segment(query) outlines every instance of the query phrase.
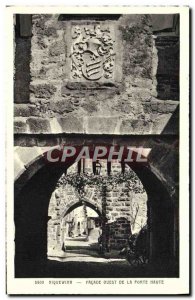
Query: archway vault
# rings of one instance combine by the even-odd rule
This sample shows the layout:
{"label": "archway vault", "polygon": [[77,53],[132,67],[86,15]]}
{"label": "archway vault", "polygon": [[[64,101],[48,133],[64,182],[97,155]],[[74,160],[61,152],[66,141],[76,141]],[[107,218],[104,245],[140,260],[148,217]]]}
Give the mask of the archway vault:
{"label": "archway vault", "polygon": [[[60,176],[74,163],[74,160],[69,160],[68,164],[48,164],[44,157],[45,149],[39,148],[31,155],[25,148],[26,156],[23,156],[23,150],[17,151],[17,164],[21,156],[24,168],[17,169],[15,184],[15,228],[16,236],[15,240],[16,246],[16,254],[15,256],[16,270],[19,270],[23,260],[36,259],[45,259],[47,251],[47,217],[49,201],[52,193]],[[173,205],[172,196],[166,183],[166,178],[161,173],[160,165],[156,164],[157,160],[154,160],[154,164],[151,160],[148,165],[129,165],[137,175],[141,181],[148,195],[148,225],[150,234],[149,238],[151,259],[155,260],[164,256],[164,258],[176,256],[176,252],[178,240],[178,230],[175,226],[175,208]],[[64,216],[74,209],[82,204],[78,200],[64,211]],[[16,272],[16,276],[20,277],[21,272]],[[94,208],[92,203],[88,202],[88,205]],[[33,217],[36,214],[36,225]],[[29,239],[30,232],[34,233]],[[40,149],[43,152],[40,154]]]}
{"label": "archway vault", "polygon": [[[36,174],[37,171],[49,162],[45,159],[48,147],[15,147],[14,158],[14,169],[15,191],[16,196],[19,191],[32,176]],[[138,176],[142,182],[147,191],[147,187],[144,182],[145,174],[149,174],[153,177],[159,180],[166,190],[171,197],[175,197],[177,193],[174,179],[170,178],[170,174],[165,172],[162,168],[162,160],[159,155],[159,159],[156,159],[155,150],[153,148],[150,154],[147,150],[145,156],[148,160],[148,165],[141,165],[141,167],[139,163],[128,164]],[[68,163],[52,163],[58,167],[67,169],[74,163],[74,159],[69,159]],[[60,146],[54,146],[53,149],[56,149]],[[164,156],[164,153],[160,153],[160,155]],[[164,162],[168,165],[169,161]]]}
{"label": "archway vault", "polygon": [[70,212],[79,207],[83,205],[83,201],[84,202],[84,204],[88,207],[92,209],[100,216],[102,215],[102,211],[101,207],[98,206],[93,203],[89,200],[85,200],[85,199],[82,201],[78,201],[78,200],[73,201],[67,205],[66,206],[61,216],[60,217],[62,218],[69,214]]}

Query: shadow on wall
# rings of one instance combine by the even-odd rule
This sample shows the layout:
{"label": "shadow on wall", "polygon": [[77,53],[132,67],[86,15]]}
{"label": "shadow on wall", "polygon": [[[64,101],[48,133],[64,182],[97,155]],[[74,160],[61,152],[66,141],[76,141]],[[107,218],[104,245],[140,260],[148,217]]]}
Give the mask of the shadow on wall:
{"label": "shadow on wall", "polygon": [[[44,269],[42,271],[42,265],[49,268],[51,267],[47,265],[47,233],[48,211],[49,200],[57,182],[67,166],[58,166],[50,164],[44,166],[29,179],[27,169],[22,176],[26,183],[15,198],[14,204],[15,238],[15,277],[33,277],[35,273],[45,277]],[[172,265],[175,261],[175,257],[173,257],[173,248],[178,245],[175,239],[174,222],[174,217],[173,204],[167,192],[164,188],[161,182],[152,172],[149,168],[143,166],[139,168],[133,169],[141,180],[148,194],[148,225],[150,236],[150,241],[149,243],[153,261],[158,267],[150,273],[158,276],[159,260],[162,264],[163,258],[166,262],[169,261]],[[126,236],[130,234],[130,227],[127,221],[122,218],[110,225],[111,233],[115,238],[118,233],[118,238],[122,240],[121,235]],[[59,274],[57,265],[55,269],[47,269],[47,275],[53,277],[59,277],[64,271]],[[173,276],[169,269],[166,273],[167,277]],[[93,268],[88,271],[93,273],[92,277],[94,277],[94,270]],[[28,169],[33,169],[36,162]],[[142,273],[143,278],[147,273]],[[18,189],[18,182],[15,187]],[[128,269],[127,273],[132,271]],[[112,277],[111,271],[110,276]]]}

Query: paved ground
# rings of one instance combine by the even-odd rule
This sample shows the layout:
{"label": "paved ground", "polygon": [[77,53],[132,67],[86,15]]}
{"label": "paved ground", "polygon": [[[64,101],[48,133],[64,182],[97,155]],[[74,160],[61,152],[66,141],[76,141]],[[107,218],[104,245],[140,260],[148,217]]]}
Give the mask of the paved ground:
{"label": "paved ground", "polygon": [[119,255],[119,251],[105,253],[105,255],[100,255],[98,252],[97,244],[92,241],[85,241],[82,237],[77,240],[69,240],[66,244],[67,248],[65,252],[60,250],[56,252],[46,260],[42,261],[24,261],[18,262],[16,277],[33,278],[42,277],[55,278],[118,278],[133,277],[131,278],[140,277],[175,277],[175,267],[166,263],[158,263],[155,265],[141,265],[136,267],[129,264],[127,260]]}
{"label": "paved ground", "polygon": [[39,261],[27,261],[18,263],[16,277],[33,278],[39,277],[58,278],[103,278],[146,277],[176,277],[176,268],[172,264],[162,263],[161,262],[154,265],[141,265],[137,267],[131,266],[125,258],[120,256],[118,251],[106,253],[100,256],[98,249],[97,240],[91,239],[87,240],[83,237],[69,239],[66,243],[66,251],[56,251],[49,257],[49,260]]}
{"label": "paved ground", "polygon": [[49,252],[48,259],[53,260],[61,262],[69,262],[73,261],[82,262],[87,262],[108,263],[116,261],[121,262],[126,262],[126,260],[122,258],[121,257],[118,250],[113,251],[105,253],[106,254],[100,255],[99,250],[99,246],[97,240],[98,237],[97,230],[93,229],[90,233],[90,237],[82,236],[71,238],[67,238],[65,242],[66,250],[65,252],[61,250],[50,250]]}

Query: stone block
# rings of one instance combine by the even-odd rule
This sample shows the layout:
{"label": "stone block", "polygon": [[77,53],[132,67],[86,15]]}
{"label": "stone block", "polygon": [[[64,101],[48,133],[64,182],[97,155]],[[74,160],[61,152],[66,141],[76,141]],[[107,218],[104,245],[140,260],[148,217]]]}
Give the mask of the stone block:
{"label": "stone block", "polygon": [[47,26],[46,24],[47,20],[51,17],[48,15],[49,16],[43,15],[45,16],[41,15],[41,17],[37,17],[35,20],[33,17],[33,26],[34,36],[36,33],[36,35],[41,37],[44,36],[56,38],[57,36],[57,32],[54,26]]}
{"label": "stone block", "polygon": [[116,207],[122,206],[121,205],[121,203],[117,203],[115,202],[112,204]]}
{"label": "stone block", "polygon": [[117,200],[120,201],[125,201],[127,199],[125,197],[121,197]]}
{"label": "stone block", "polygon": [[171,114],[157,114],[153,116],[154,119],[152,132],[155,134],[161,134],[164,130],[169,121],[170,117],[171,119]]}
{"label": "stone block", "polygon": [[27,132],[27,126],[26,119],[24,118],[15,118],[14,121],[14,133],[23,133]]}
{"label": "stone block", "polygon": [[[50,109],[54,112],[55,112],[59,114],[69,113],[74,111],[75,107],[74,109],[74,104],[72,103],[70,99],[62,99],[59,101],[54,101],[56,102],[52,101],[50,104]],[[71,120],[71,117],[70,118]]]}
{"label": "stone block", "polygon": [[30,85],[30,90],[34,95],[35,98],[49,99],[50,98],[53,96],[57,89],[53,84],[45,83],[38,83],[36,84],[34,83]]}
{"label": "stone block", "polygon": [[107,198],[106,201],[108,202],[112,202],[112,198]]}
{"label": "stone block", "polygon": [[158,101],[154,100],[152,100],[151,103],[151,108],[153,111],[157,111],[158,109]]}
{"label": "stone block", "polygon": [[19,158],[15,157],[14,160],[14,178],[17,178],[19,175],[20,174],[26,170],[23,164],[20,160]]}
{"label": "stone block", "polygon": [[124,212],[128,212],[129,210],[129,208],[123,207],[118,208],[117,206],[116,210],[119,211]]}
{"label": "stone block", "polygon": [[149,102],[145,102],[144,101],[143,106],[144,113],[149,114],[151,113],[152,109],[151,103]]}
{"label": "stone block", "polygon": [[144,134],[151,133],[151,125],[152,125],[150,121],[148,121],[140,119],[135,119],[133,120],[123,119],[120,128],[120,134]]}
{"label": "stone block", "polygon": [[65,117],[63,118],[58,118],[58,122],[61,127],[61,132],[68,133],[84,133],[83,124],[83,120],[82,118],[70,117]]}
{"label": "stone block", "polygon": [[179,102],[177,101],[168,101],[167,99],[166,104],[166,112],[169,113],[170,113],[175,111],[179,104]]}
{"label": "stone block", "polygon": [[15,104],[14,107],[14,116],[17,117],[19,116],[26,117],[32,116],[35,112],[36,114],[36,107],[35,105],[25,104]]}
{"label": "stone block", "polygon": [[108,192],[112,192],[113,188],[112,185],[108,185],[106,189],[108,194]]}
{"label": "stone block", "polygon": [[130,86],[137,87],[144,89],[146,89],[150,90],[152,87],[153,83],[152,79],[140,77],[131,76],[127,76],[129,77],[127,78]]}
{"label": "stone block", "polygon": [[153,110],[154,111],[158,111],[160,113],[170,113],[175,111],[179,103],[178,101],[170,100],[154,100],[151,102],[151,106]]}
{"label": "stone block", "polygon": [[117,212],[113,212],[112,215],[114,217],[118,216],[118,213]]}
{"label": "stone block", "polygon": [[112,192],[106,192],[106,197],[112,197]]}
{"label": "stone block", "polygon": [[119,123],[119,118],[117,117],[101,117],[96,116],[98,117],[89,117],[87,121],[87,128],[86,132],[90,134],[105,134],[114,133],[117,126],[118,121]]}
{"label": "stone block", "polygon": [[54,42],[50,47],[49,50],[49,54],[52,56],[57,56],[61,54],[64,54],[65,56],[65,45],[64,41],[56,41],[58,42]]}
{"label": "stone block", "polygon": [[157,109],[159,113],[166,113],[166,102],[164,101],[158,103],[158,108]]}
{"label": "stone block", "polygon": [[113,207],[108,206],[106,209],[109,211],[113,211]]}
{"label": "stone block", "polygon": [[32,117],[30,118],[28,118],[27,123],[29,126],[30,133],[50,133],[51,131],[50,124],[48,119]]}

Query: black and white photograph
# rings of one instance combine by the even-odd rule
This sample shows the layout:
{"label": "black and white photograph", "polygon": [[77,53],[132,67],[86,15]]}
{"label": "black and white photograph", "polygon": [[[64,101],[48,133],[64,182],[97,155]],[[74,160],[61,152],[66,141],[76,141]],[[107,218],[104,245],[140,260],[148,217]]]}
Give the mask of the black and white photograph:
{"label": "black and white photograph", "polygon": [[14,174],[9,176],[7,202],[7,294],[126,294],[187,294],[189,290],[189,193],[188,189],[189,171],[187,151],[185,165],[180,161],[188,149],[189,96],[188,91],[188,51],[189,35],[189,7],[141,8],[119,7],[95,9],[86,7],[63,9],[48,7],[36,9],[7,7],[8,15],[12,17],[12,48],[13,95],[9,125],[9,137],[13,139],[13,162]]}

